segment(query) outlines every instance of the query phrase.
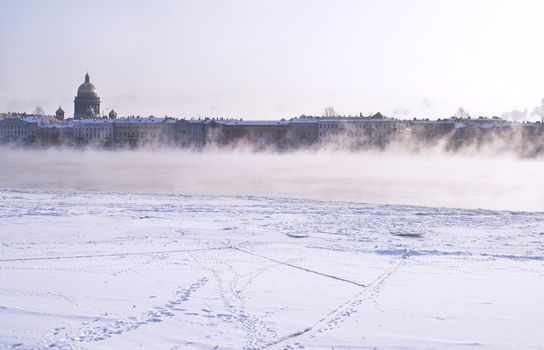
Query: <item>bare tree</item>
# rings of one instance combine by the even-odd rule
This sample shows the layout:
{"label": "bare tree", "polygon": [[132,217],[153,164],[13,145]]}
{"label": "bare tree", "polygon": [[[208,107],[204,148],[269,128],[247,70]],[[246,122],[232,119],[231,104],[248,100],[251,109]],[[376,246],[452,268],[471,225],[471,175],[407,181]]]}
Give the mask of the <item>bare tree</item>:
{"label": "bare tree", "polygon": [[323,113],[324,117],[334,117],[338,116],[338,114],[334,108],[335,107],[329,106],[325,108]]}
{"label": "bare tree", "polygon": [[38,115],[45,115],[45,113],[44,109],[40,106],[36,106],[34,110],[33,114]]}
{"label": "bare tree", "polygon": [[455,115],[455,116],[461,119],[469,117],[471,115],[466,110],[461,107],[460,106]]}
{"label": "bare tree", "polygon": [[543,123],[544,123],[544,97],[541,101],[541,105],[537,107],[535,107],[532,113],[534,115],[540,116]]}

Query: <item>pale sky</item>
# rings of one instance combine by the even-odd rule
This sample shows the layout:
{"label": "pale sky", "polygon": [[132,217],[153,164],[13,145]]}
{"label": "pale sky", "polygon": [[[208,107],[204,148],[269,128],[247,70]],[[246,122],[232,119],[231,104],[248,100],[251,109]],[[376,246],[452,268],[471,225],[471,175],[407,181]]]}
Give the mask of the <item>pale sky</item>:
{"label": "pale sky", "polygon": [[341,114],[367,114],[379,111],[389,116],[406,117],[449,117],[461,106],[473,115],[499,115],[512,110],[526,111],[527,119],[544,96],[544,1],[454,0],[388,0],[320,1],[316,0],[178,1],[60,1],[0,0],[0,111],[32,111],[38,104],[51,114],[60,104],[71,117],[74,95],[87,70],[98,89],[104,111],[113,108],[121,115],[145,115],[241,117],[248,119],[286,118],[304,114],[321,114],[326,106],[332,106]]}

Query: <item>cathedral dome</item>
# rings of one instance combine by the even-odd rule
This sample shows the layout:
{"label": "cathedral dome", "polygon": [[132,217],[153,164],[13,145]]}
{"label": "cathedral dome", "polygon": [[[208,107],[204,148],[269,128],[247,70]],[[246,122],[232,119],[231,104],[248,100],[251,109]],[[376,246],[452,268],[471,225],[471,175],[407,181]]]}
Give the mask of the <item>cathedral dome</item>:
{"label": "cathedral dome", "polygon": [[95,100],[99,99],[96,87],[90,82],[90,79],[88,73],[85,76],[85,82],[79,86],[78,90],[77,91],[77,96],[79,99],[86,100]]}
{"label": "cathedral dome", "polygon": [[88,72],[85,76],[85,80],[83,84],[80,85],[77,91],[77,95],[74,101],[74,119],[94,118],[100,115],[100,105],[101,103],[100,98],[98,95],[96,87],[90,82],[90,78]]}

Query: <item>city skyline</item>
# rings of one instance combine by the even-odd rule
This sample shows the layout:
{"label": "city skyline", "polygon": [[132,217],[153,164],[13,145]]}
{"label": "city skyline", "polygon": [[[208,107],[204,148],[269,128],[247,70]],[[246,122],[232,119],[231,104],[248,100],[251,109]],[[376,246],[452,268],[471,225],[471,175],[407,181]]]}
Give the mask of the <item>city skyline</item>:
{"label": "city skyline", "polygon": [[325,107],[332,106],[341,114],[372,114],[379,111],[386,115],[402,118],[417,117],[450,117],[461,107],[473,115],[499,116],[514,110],[507,118],[540,120],[533,112],[544,95],[544,73],[540,67],[544,59],[544,50],[539,43],[539,21],[544,5],[536,1],[517,3],[501,1],[424,1],[404,2],[340,1],[181,2],[161,1],[160,6],[145,2],[95,2],[90,10],[84,2],[52,1],[7,1],[0,16],[0,43],[8,54],[0,56],[0,112],[30,112],[39,105],[50,115],[60,106],[72,117],[75,92],[86,70],[92,75],[106,111],[114,109],[123,115],[218,116],[252,119],[273,119],[307,114],[320,115]]}

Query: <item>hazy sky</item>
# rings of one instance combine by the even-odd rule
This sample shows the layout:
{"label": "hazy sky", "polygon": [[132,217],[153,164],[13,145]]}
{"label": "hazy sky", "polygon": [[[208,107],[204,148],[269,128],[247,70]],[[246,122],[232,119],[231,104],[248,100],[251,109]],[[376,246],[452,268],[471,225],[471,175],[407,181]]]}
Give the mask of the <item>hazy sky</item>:
{"label": "hazy sky", "polygon": [[294,0],[252,1],[99,1],[46,1],[0,0],[0,111],[32,111],[38,104],[51,114],[60,105],[72,116],[75,93],[87,70],[98,89],[104,110],[115,108],[120,115],[223,116],[263,119],[322,113],[323,108],[330,105],[343,114],[380,112],[392,116],[448,117],[461,106],[474,115],[498,115],[514,109],[527,110],[527,118],[544,96],[544,1],[452,0],[300,1]]}

